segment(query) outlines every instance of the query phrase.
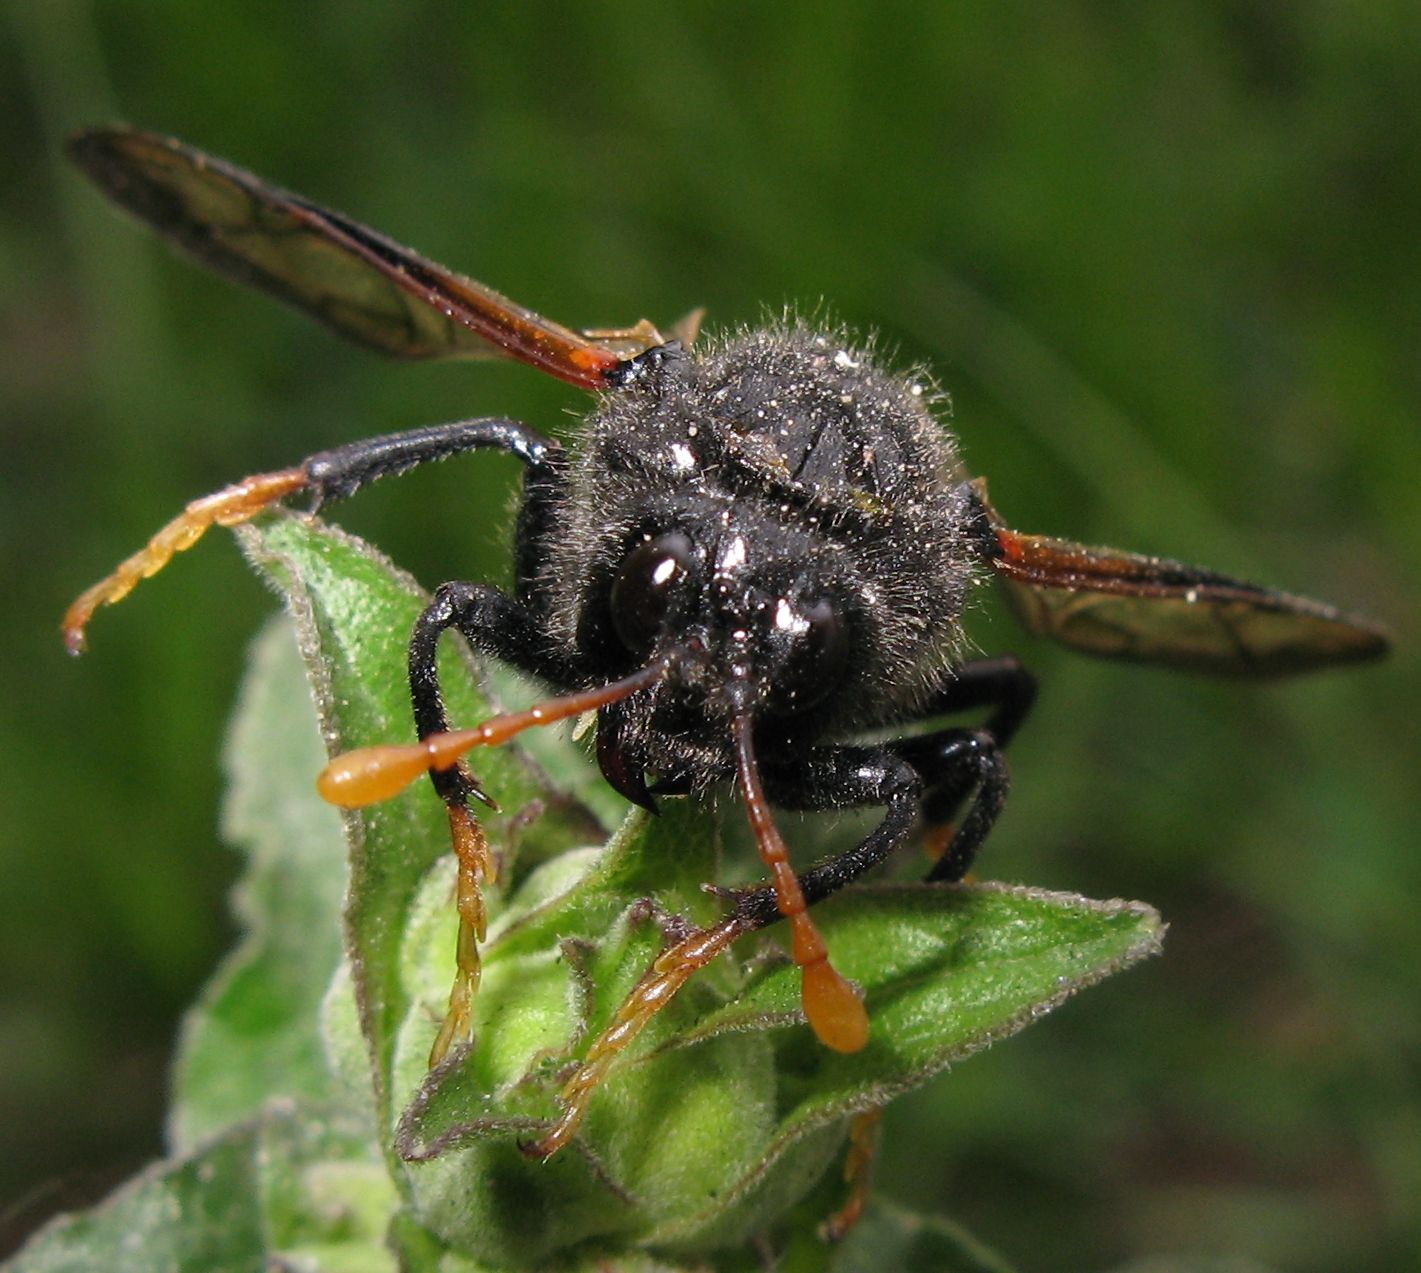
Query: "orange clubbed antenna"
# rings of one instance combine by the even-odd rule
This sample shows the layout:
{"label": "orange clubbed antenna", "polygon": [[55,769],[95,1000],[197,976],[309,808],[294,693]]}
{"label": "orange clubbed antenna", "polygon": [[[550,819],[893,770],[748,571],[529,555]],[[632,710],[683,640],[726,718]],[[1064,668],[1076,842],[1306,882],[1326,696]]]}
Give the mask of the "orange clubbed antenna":
{"label": "orange clubbed antenna", "polygon": [[501,744],[530,727],[552,723],[600,709],[662,679],[670,665],[670,658],[662,658],[625,678],[597,688],[550,699],[527,710],[495,716],[473,728],[433,734],[412,745],[387,744],[354,750],[335,757],[317,778],[317,790],[325,801],[346,808],[358,808],[393,798],[424,773],[452,768],[460,758],[477,746]]}
{"label": "orange clubbed antenna", "polygon": [[818,1039],[834,1051],[849,1053],[861,1050],[869,1040],[869,1021],[861,999],[849,982],[832,966],[825,943],[810,915],[798,877],[790,864],[788,850],[773,821],[762,788],[752,742],[752,720],[747,714],[734,717],[733,726],[738,780],[749,820],[763,861],[771,871],[779,913],[790,922],[792,957],[801,972],[801,996],[805,1014]]}

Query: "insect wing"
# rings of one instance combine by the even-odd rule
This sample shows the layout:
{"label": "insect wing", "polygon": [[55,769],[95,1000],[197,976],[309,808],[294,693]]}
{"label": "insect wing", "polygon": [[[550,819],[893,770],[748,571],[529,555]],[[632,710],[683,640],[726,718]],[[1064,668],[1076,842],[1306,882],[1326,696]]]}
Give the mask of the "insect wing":
{"label": "insect wing", "polygon": [[[638,350],[625,341],[614,347],[580,335],[519,306],[481,284],[448,271],[361,224],[270,185],[251,174],[178,141],[145,132],[116,127],[82,131],[69,140],[69,156],[115,201],[216,272],[275,295],[345,336],[393,356],[405,358],[508,357],[527,362],[565,381],[593,389],[607,385],[609,373]],[[655,342],[655,329],[647,324],[629,331],[646,333],[644,348]]]}
{"label": "insect wing", "polygon": [[1104,657],[1165,664],[1214,674],[1258,677],[1281,676],[1380,657],[1390,646],[1386,632],[1370,621],[1319,602],[1240,581],[1174,561],[1016,532],[1004,526],[982,498],[990,527],[992,564],[1005,582],[1015,610],[1028,628],[1079,650]]}

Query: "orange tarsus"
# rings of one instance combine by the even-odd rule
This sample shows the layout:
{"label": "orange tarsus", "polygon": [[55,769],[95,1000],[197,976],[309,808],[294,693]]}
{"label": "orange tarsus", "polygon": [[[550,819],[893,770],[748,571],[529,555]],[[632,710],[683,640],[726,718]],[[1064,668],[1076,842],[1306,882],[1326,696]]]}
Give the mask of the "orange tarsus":
{"label": "orange tarsus", "polygon": [[561,1092],[563,1111],[550,1133],[524,1150],[530,1157],[547,1158],[570,1142],[585,1116],[591,1098],[620,1052],[630,1045],[657,1013],[665,1007],[691,976],[705,966],[750,928],[746,920],[733,916],[709,928],[696,931],[660,955],[615,1013],[611,1022],[590,1046],[586,1057]]}
{"label": "orange tarsus", "polygon": [[871,1190],[873,1161],[875,1157],[883,1106],[875,1106],[855,1116],[849,1131],[849,1144],[842,1177],[848,1186],[848,1193],[843,1205],[826,1220],[822,1227],[822,1235],[826,1241],[837,1242],[844,1239],[861,1218]]}
{"label": "orange tarsus", "polygon": [[472,1004],[481,980],[481,962],[478,945],[486,939],[487,914],[482,895],[483,884],[494,880],[493,858],[481,825],[464,804],[448,806],[451,836],[457,864],[456,904],[459,917],[458,935],[456,941],[456,972],[445,1017],[431,1050],[428,1064],[431,1069],[440,1063],[454,1043],[472,1039]]}
{"label": "orange tarsus", "polygon": [[232,526],[245,522],[285,497],[306,488],[308,481],[304,469],[294,468],[249,477],[188,504],[183,512],[160,529],[143,548],[119,564],[109,575],[83,592],[67,609],[61,627],[68,652],[78,655],[86,648],[86,628],[97,608],[120,601],[143,580],[161,571],[176,553],[190,548],[211,526]]}

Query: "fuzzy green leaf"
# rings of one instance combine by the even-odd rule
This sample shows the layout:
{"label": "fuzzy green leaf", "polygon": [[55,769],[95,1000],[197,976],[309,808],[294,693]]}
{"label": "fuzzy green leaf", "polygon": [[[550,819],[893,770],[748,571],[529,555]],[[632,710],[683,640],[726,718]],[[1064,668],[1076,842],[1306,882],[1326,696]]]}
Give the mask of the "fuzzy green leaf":
{"label": "fuzzy green leaf", "polygon": [[227,749],[229,784],[224,821],[226,836],[247,854],[247,866],[233,897],[244,935],[184,1021],[168,1128],[174,1148],[182,1153],[207,1137],[255,1115],[276,1096],[324,1103],[335,1097],[320,1028],[320,1006],[343,958],[340,928],[346,870],[346,847],[338,813],[311,797],[311,777],[323,762],[323,753],[290,623],[275,620],[254,642]]}
{"label": "fuzzy green leaf", "polygon": [[40,1231],[6,1267],[9,1273],[150,1273],[153,1269],[184,1273],[276,1267],[315,1267],[335,1273],[393,1273],[395,1260],[383,1247],[383,1235],[395,1199],[389,1178],[358,1122],[286,1104],[233,1129],[190,1154],[155,1164],[88,1213],[59,1219]]}

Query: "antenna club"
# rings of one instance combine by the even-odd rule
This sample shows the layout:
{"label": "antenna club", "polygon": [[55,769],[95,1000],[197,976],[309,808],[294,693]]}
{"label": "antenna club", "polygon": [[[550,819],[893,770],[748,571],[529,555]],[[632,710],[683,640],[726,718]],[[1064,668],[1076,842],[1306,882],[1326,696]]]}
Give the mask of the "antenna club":
{"label": "antenna club", "polygon": [[428,749],[421,745],[406,746],[384,745],[350,751],[333,759],[322,772],[316,782],[317,791],[326,802],[348,809],[360,808],[392,798],[429,770],[431,759]]}

